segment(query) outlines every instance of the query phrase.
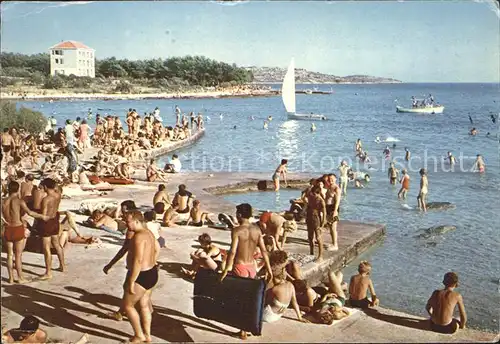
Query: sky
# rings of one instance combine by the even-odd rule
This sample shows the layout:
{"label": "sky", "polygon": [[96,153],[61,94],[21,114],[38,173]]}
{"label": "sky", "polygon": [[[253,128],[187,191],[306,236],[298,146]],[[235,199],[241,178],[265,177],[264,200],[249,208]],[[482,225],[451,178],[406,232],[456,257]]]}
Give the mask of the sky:
{"label": "sky", "polygon": [[494,2],[487,0],[401,1],[243,1],[235,3],[223,3],[214,1],[60,2],[1,2],[1,52],[16,52],[28,54],[47,52],[49,47],[63,40],[76,40],[94,48],[98,59],[112,56],[131,59],[165,58],[175,56],[200,55],[241,66],[287,67],[291,57],[295,57],[296,68],[342,76],[360,74],[394,78],[407,82],[500,82],[500,13]]}

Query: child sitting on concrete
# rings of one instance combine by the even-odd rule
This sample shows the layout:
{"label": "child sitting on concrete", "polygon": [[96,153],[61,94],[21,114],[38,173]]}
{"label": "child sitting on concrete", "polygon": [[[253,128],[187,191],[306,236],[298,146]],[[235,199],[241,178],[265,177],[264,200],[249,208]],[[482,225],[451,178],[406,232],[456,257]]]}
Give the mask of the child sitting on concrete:
{"label": "child sitting on concrete", "polygon": [[[426,309],[430,316],[430,326],[433,331],[446,334],[454,334],[459,328],[464,329],[467,319],[462,297],[459,293],[453,290],[458,286],[458,277],[456,273],[452,272],[449,272],[444,275],[443,283],[445,288],[441,290],[435,290],[427,302]],[[460,313],[460,321],[459,321],[453,317],[453,313],[456,305],[457,305]]]}
{"label": "child sitting on concrete", "polygon": [[201,208],[200,207],[200,202],[199,200],[195,200],[194,199],[192,208],[190,211],[190,215],[186,223],[186,226],[191,224],[191,226],[202,227],[205,223],[212,225],[215,223],[209,218],[209,213],[205,212],[202,212]]}
{"label": "child sitting on concrete", "polygon": [[[367,261],[361,261],[358,267],[358,274],[351,277],[349,288],[350,299],[349,300],[351,306],[358,308],[365,308],[377,306],[379,304],[379,300],[376,296],[372,281],[369,277],[371,270],[371,264]],[[367,293],[369,289],[372,300],[368,299]]]}

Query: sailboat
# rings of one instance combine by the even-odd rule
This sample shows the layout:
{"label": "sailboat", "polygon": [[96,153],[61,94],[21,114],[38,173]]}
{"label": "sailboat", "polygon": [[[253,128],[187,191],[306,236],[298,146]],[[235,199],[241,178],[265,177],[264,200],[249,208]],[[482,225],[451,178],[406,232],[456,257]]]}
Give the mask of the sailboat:
{"label": "sailboat", "polygon": [[288,119],[301,120],[326,120],[326,116],[318,114],[300,114],[296,113],[295,85],[295,67],[294,58],[292,58],[287,71],[284,78],[282,88],[282,98],[285,109],[287,113]]}

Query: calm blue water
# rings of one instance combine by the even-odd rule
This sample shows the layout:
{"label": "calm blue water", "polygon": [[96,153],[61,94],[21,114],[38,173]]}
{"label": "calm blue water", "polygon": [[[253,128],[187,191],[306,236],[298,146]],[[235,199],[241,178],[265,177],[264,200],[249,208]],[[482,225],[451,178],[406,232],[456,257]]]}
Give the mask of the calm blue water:
{"label": "calm blue water", "polygon": [[[211,118],[206,124],[207,134],[197,145],[178,152],[184,168],[194,171],[268,171],[270,176],[281,158],[289,159],[289,170],[322,173],[337,169],[340,158],[352,159],[355,139],[361,138],[373,161],[373,171],[359,165],[360,170],[368,171],[372,177],[371,183],[364,190],[350,189],[342,205],[344,219],[383,223],[387,224],[387,236],[383,244],[365,255],[372,263],[375,288],[384,306],[416,314],[423,314],[426,301],[433,289],[440,288],[443,274],[451,270],[458,272],[460,280],[459,291],[463,294],[471,326],[498,331],[500,262],[499,209],[500,172],[498,139],[486,137],[487,131],[496,136],[499,127],[490,120],[490,112],[498,113],[500,101],[498,84],[395,84],[390,85],[332,85],[333,95],[297,95],[297,111],[303,113],[312,112],[326,114],[330,120],[316,123],[318,131],[310,133],[310,122],[285,120],[281,97],[187,100],[109,101],[27,102],[21,103],[50,115],[54,112],[60,124],[67,118],[84,117],[89,107],[96,113],[115,113],[123,118],[129,107],[136,108],[140,114],[159,106],[165,121],[174,122],[173,108],[177,103],[184,112],[202,111]],[[404,156],[404,147],[408,147],[415,159],[409,168],[412,181],[407,203],[415,207],[418,186],[418,169],[428,163],[430,188],[429,201],[448,201],[456,204],[456,209],[443,212],[430,212],[424,215],[404,209],[397,199],[398,188],[389,185],[382,154],[385,144],[373,143],[377,135],[382,139],[389,137],[398,139],[393,156],[400,159]],[[424,116],[395,113],[395,100],[406,105],[411,96],[421,97],[430,93],[446,107],[444,115]],[[261,209],[282,209],[288,206],[288,199],[298,196],[298,191],[282,190],[279,195],[268,192],[226,196],[234,202],[246,201]],[[463,161],[464,169],[470,168],[477,153],[484,155],[488,172],[483,175],[462,171],[448,172],[449,166],[441,164],[442,157],[450,150]],[[421,228],[447,224],[456,225],[458,230],[424,240],[415,238]],[[469,113],[479,133],[477,137],[469,137]],[[270,115],[274,116],[268,130],[262,129],[264,119]],[[330,86],[318,85],[319,89],[330,90]]]}

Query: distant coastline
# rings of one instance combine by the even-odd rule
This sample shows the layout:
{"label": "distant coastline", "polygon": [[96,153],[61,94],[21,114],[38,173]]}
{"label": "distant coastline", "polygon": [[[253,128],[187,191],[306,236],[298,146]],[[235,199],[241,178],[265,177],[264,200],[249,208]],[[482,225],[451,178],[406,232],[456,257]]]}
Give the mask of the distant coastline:
{"label": "distant coastline", "polygon": [[[364,75],[359,75],[339,76],[309,71],[305,69],[295,68],[295,78],[296,84],[363,84],[402,83],[402,81],[393,78]],[[286,72],[286,68],[270,67],[244,67],[245,69],[253,74],[253,84],[274,84],[282,82]]]}

